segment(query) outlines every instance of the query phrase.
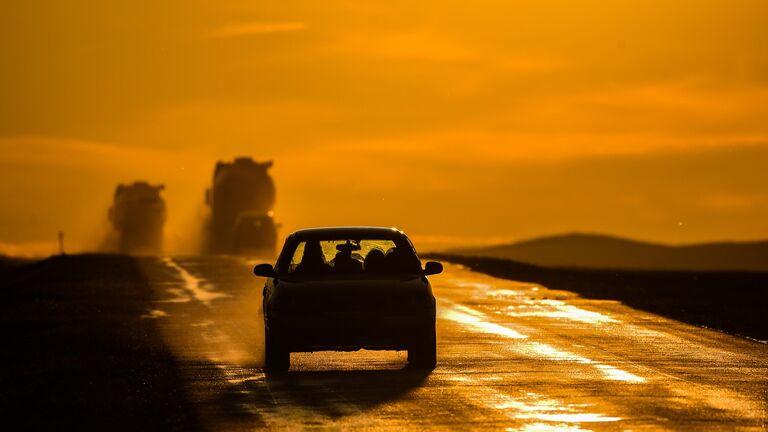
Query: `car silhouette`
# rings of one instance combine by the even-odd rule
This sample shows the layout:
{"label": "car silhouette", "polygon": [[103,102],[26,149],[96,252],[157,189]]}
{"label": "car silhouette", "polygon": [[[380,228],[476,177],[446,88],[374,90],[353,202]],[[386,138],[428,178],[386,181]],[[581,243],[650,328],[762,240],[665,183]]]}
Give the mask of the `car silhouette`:
{"label": "car silhouette", "polygon": [[254,269],[254,274],[267,278],[263,292],[266,356],[265,369],[272,372],[285,371],[290,367],[290,352],[377,350],[407,350],[409,366],[432,369],[436,366],[435,301],[427,276],[442,272],[442,264],[428,261],[423,269],[411,242],[403,232],[392,228],[364,227],[335,227],[299,230],[288,236],[275,265],[259,264]]}

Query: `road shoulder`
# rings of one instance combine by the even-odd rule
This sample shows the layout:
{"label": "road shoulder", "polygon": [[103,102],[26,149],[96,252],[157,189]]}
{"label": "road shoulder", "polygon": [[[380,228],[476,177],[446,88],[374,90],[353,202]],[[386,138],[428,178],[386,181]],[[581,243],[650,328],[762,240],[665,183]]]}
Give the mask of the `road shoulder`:
{"label": "road shoulder", "polygon": [[187,406],[177,372],[175,360],[164,345],[152,309],[152,289],[139,270],[136,258],[114,255],[75,255],[54,257],[17,268],[3,275],[0,287],[4,300],[1,307],[3,344],[1,382],[3,389],[1,413],[5,425],[15,425],[14,429],[91,428],[144,430],[167,429],[194,430],[196,422]]}

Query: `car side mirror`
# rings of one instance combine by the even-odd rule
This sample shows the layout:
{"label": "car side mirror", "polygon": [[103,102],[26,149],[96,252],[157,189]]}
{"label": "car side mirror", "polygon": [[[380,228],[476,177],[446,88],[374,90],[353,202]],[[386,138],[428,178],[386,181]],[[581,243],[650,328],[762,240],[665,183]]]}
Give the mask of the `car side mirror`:
{"label": "car side mirror", "polygon": [[424,272],[425,276],[437,274],[442,273],[443,269],[443,265],[439,262],[433,261],[428,261],[425,265]]}
{"label": "car side mirror", "polygon": [[259,264],[254,267],[253,273],[257,276],[272,278],[276,277],[276,272],[271,264]]}

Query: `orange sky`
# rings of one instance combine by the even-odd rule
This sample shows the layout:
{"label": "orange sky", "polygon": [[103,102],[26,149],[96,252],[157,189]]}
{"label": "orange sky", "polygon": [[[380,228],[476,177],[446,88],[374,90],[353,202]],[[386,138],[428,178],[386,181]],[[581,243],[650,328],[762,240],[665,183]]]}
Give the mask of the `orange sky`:
{"label": "orange sky", "polygon": [[77,0],[66,2],[3,2],[0,6],[0,180],[0,252],[49,251],[57,230],[63,229],[73,250],[92,246],[105,227],[107,207],[116,183],[144,179],[167,184],[169,246],[179,252],[188,248],[202,211],[203,194],[216,160],[242,155],[274,159],[278,196],[276,215],[285,232],[305,226],[347,224],[396,225],[408,231],[421,248],[500,241],[568,231],[597,231],[671,243],[768,237],[768,1],[508,1],[283,1],[277,2],[172,0],[97,2]]}

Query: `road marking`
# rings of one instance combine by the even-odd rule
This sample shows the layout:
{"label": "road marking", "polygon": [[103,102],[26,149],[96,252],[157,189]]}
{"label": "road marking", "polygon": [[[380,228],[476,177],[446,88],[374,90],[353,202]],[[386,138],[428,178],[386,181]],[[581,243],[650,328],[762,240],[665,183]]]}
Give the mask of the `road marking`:
{"label": "road marking", "polygon": [[[647,381],[646,379],[615,367],[601,363],[591,359],[558,349],[551,345],[544,343],[527,340],[510,346],[510,349],[522,354],[557,361],[568,361],[576,363],[591,365],[608,380],[630,383],[642,383]],[[496,335],[512,339],[521,340],[529,339],[529,336],[500,324],[490,322],[485,314],[474,309],[445,300],[441,298],[440,303],[445,306],[438,309],[440,318],[458,323],[479,332]]]}
{"label": "road marking", "polygon": [[[497,311],[509,316],[522,317],[542,317],[558,319],[566,319],[589,324],[602,325],[608,323],[619,323],[620,321],[601,313],[580,308],[561,300],[551,299],[531,298],[531,293],[546,288],[536,284],[502,280],[497,279],[494,283],[477,281],[459,278],[448,281],[440,281],[441,284],[460,288],[471,289],[478,293],[474,298],[481,299],[492,299],[496,301],[506,299],[512,299],[515,303]],[[471,274],[472,277],[477,278],[478,274]],[[478,276],[486,279],[490,277]]]}
{"label": "road marking", "polygon": [[460,323],[482,333],[499,335],[505,337],[515,339],[525,339],[529,337],[527,336],[501,325],[490,322],[486,320],[484,315],[470,308],[450,302],[441,299],[441,303],[449,303],[452,305],[446,309],[440,308],[440,317],[452,321]]}
{"label": "road marking", "polygon": [[523,300],[517,305],[510,305],[505,308],[502,313],[508,316],[517,317],[539,317],[568,319],[574,321],[590,324],[602,325],[608,323],[618,323],[619,321],[607,315],[577,307],[560,300],[540,299]]}
{"label": "road marking", "polygon": [[168,313],[162,310],[158,309],[153,309],[142,315],[141,314],[140,318],[145,319],[155,319],[163,317],[168,317],[169,315]]}
{"label": "road marking", "polygon": [[[598,413],[584,411],[590,405],[564,403],[556,399],[548,398],[533,392],[529,392],[517,397],[502,392],[487,386],[471,386],[467,388],[474,393],[468,399],[472,401],[479,401],[488,408],[501,411],[508,417],[518,420],[533,420],[537,421],[535,428],[531,429],[531,424],[524,425],[523,428],[506,428],[507,431],[545,430],[550,431],[581,431],[585,430],[572,423],[597,423],[616,422],[622,420],[621,417],[605,415]],[[448,379],[461,383],[468,383],[475,382],[474,378],[459,375]]]}
{"label": "road marking", "polygon": [[212,301],[220,298],[229,297],[229,295],[215,291],[214,285],[206,282],[202,279],[195,276],[177,263],[172,257],[164,257],[163,263],[175,270],[183,282],[183,287],[190,298],[209,306]]}

